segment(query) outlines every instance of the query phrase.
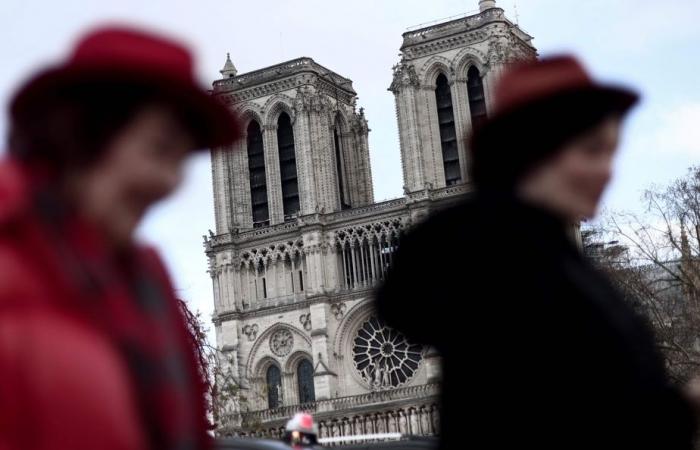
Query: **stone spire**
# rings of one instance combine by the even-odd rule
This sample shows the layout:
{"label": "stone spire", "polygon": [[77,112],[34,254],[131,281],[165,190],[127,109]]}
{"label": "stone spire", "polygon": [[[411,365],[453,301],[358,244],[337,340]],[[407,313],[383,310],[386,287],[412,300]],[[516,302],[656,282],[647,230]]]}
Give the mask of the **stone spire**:
{"label": "stone spire", "polygon": [[496,1],[494,0],[479,0],[479,6],[480,12],[483,12],[489,9],[497,7],[496,6]]}
{"label": "stone spire", "polygon": [[230,58],[230,53],[227,53],[227,58],[225,64],[223,68],[220,72],[222,74],[223,78],[230,78],[236,76],[237,72],[237,70],[232,62]]}

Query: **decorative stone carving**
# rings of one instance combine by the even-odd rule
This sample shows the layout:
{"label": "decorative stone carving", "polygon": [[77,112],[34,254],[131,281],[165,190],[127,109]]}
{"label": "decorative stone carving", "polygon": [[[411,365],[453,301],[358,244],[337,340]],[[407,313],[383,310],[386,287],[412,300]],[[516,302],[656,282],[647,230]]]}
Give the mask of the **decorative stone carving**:
{"label": "decorative stone carving", "polygon": [[258,247],[242,250],[237,265],[246,267],[257,267],[263,264],[267,265],[268,263],[280,260],[288,260],[296,258],[303,254],[303,241],[299,237],[298,239],[266,245],[262,247]]}
{"label": "decorative stone carving", "polygon": [[347,417],[342,418],[342,425],[343,435],[346,436],[352,435],[352,427]]}
{"label": "decorative stone carving", "polygon": [[256,339],[257,335],[259,329],[257,324],[253,324],[251,325],[245,325],[242,330],[245,335],[247,336],[249,341],[253,341]]}
{"label": "decorative stone carving", "polygon": [[411,434],[416,435],[420,435],[421,433],[419,419],[415,408],[409,408],[409,420],[410,430]]}
{"label": "decorative stone carving", "polygon": [[388,432],[393,433],[398,432],[398,427],[396,415],[393,411],[389,411],[387,419],[388,423]]}
{"label": "decorative stone carving", "polygon": [[270,348],[273,353],[277,356],[282,357],[287,355],[290,353],[293,346],[293,335],[291,331],[285,328],[286,329],[281,329],[272,334],[270,338]]}
{"label": "decorative stone carving", "polygon": [[432,405],[430,410],[433,429],[436,433],[438,433],[440,429],[440,419],[438,407],[436,405]]}
{"label": "decorative stone carving", "polygon": [[490,63],[502,63],[507,61],[509,56],[509,49],[500,39],[496,39],[489,42],[488,56],[487,57]]}
{"label": "decorative stone carving", "polygon": [[379,433],[386,433],[387,429],[386,428],[386,416],[383,414],[376,414],[376,432]]}
{"label": "decorative stone carving", "polygon": [[431,428],[430,412],[428,410],[425,406],[421,406],[419,411],[420,419],[420,423],[423,435],[428,435],[433,434]]}
{"label": "decorative stone carving", "polygon": [[420,82],[414,66],[410,64],[402,62],[393,66],[393,80],[389,89],[391,91],[395,93],[408,86],[415,87],[419,86]]}
{"label": "decorative stone carving", "polygon": [[331,305],[330,309],[336,320],[340,321],[344,316],[345,312],[347,308],[345,304],[343,303],[338,303]]}
{"label": "decorative stone carving", "polygon": [[311,315],[310,313],[308,314],[304,314],[300,315],[299,320],[303,327],[306,331],[310,331],[312,327],[311,320]]}
{"label": "decorative stone carving", "polygon": [[398,428],[400,433],[410,433],[410,431],[408,427],[408,423],[407,418],[403,410],[399,410],[398,415]]}
{"label": "decorative stone carving", "polygon": [[362,419],[358,416],[355,416],[352,421],[353,425],[353,432],[356,434],[363,434],[365,433],[365,429],[362,423]]}

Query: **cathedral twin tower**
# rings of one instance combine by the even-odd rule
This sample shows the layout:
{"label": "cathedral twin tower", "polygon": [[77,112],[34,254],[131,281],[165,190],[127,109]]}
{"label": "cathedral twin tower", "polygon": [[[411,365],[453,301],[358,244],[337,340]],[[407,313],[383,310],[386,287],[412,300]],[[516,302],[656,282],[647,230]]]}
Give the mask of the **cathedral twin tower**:
{"label": "cathedral twin tower", "polygon": [[438,357],[429,350],[408,341],[375,317],[372,299],[373,287],[382,280],[405,229],[425,217],[432,210],[454,202],[471,188],[467,178],[468,153],[463,136],[489,113],[494,83],[507,64],[515,60],[536,58],[532,38],[504,16],[493,0],[481,0],[479,13],[403,33],[400,62],[394,67],[390,91],[395,95],[405,196],[374,204],[368,141],[368,126],[351,81],[306,57],[240,75],[229,58],[221,72],[223,78],[214,83],[213,95],[238,112],[245,125],[245,138],[229,149],[212,149],[216,234],[205,241],[214,293],[217,346],[223,353],[230,379],[244,395],[226,409],[219,432],[276,436],[292,411],[303,409],[315,412],[324,436],[390,431],[433,435],[437,429]]}

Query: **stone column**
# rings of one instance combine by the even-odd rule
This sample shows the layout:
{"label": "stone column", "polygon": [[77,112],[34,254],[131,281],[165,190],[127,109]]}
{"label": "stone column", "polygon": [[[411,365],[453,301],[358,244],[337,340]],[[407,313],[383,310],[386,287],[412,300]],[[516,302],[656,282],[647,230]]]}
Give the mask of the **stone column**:
{"label": "stone column", "polygon": [[230,203],[227,203],[228,180],[226,166],[226,154],[227,150],[224,148],[216,148],[211,151],[212,176],[214,199],[214,204],[216,228],[217,234],[221,234],[227,232],[229,228],[228,214],[228,210]]}
{"label": "stone column", "polygon": [[303,245],[303,249],[305,257],[307,271],[304,289],[307,296],[323,293],[326,291],[326,285],[325,275],[326,271],[324,267],[325,262],[322,250],[323,240],[323,232],[319,229],[312,229],[302,233]]}
{"label": "stone column", "polygon": [[230,215],[230,228],[252,228],[252,213],[250,185],[246,138],[244,137],[234,145],[228,156],[228,175],[231,192],[230,202],[228,206]]}
{"label": "stone column", "polygon": [[218,265],[211,268],[210,271],[210,275],[212,280],[213,294],[215,310],[215,314],[222,312],[223,308],[221,290],[221,276],[222,270]]}
{"label": "stone column", "polygon": [[263,125],[263,136],[265,159],[266,177],[269,215],[270,224],[276,224],[284,222],[280,170],[279,155],[277,137],[277,125]]}
{"label": "stone column", "polygon": [[421,126],[421,132],[422,152],[424,164],[424,184],[420,189],[425,189],[425,183],[430,183],[433,188],[445,186],[445,181],[439,127],[437,116],[437,109],[435,93],[435,87],[431,85],[421,86],[420,96],[421,104],[420,108]]}
{"label": "stone column", "polygon": [[[306,215],[316,213],[317,198],[315,174],[311,142],[309,111],[307,105],[300,100],[295,103],[296,112],[293,125],[294,131],[298,181],[300,200],[300,215]],[[297,94],[298,97],[303,94]]]}
{"label": "stone column", "polygon": [[335,232],[330,232],[322,246],[322,254],[324,270],[324,286],[327,292],[337,292],[343,289],[343,282],[342,278],[343,269],[339,254],[342,255],[342,250],[338,249],[335,243]]}
{"label": "stone column", "polygon": [[316,196],[318,207],[325,212],[330,212],[339,209],[339,199],[338,188],[335,176],[333,149],[333,142],[330,135],[331,125],[328,120],[328,110],[321,94],[317,94],[313,97],[316,107],[309,113],[310,126],[310,130],[313,137],[311,141],[311,151],[313,158],[313,168],[316,181]]}
{"label": "stone column", "polygon": [[[411,192],[423,189],[425,171],[421,149],[422,142],[419,124],[420,117],[417,106],[417,86],[408,79],[408,75],[397,74],[390,90],[394,91],[396,106],[396,114],[398,122],[404,184],[404,189]],[[412,71],[412,67],[404,67],[404,73]]]}
{"label": "stone column", "polygon": [[364,115],[360,114],[360,126],[357,131],[357,135],[358,175],[358,186],[360,193],[357,206],[362,206],[370,204],[374,202],[372,173],[371,168],[368,140],[368,134],[369,130]]}
{"label": "stone column", "polygon": [[327,318],[329,314],[328,305],[318,303],[310,306],[312,328],[311,332],[314,370],[314,385],[316,400],[332,399],[337,388],[337,376],[331,365],[331,357],[332,350],[329,340],[327,322]]}

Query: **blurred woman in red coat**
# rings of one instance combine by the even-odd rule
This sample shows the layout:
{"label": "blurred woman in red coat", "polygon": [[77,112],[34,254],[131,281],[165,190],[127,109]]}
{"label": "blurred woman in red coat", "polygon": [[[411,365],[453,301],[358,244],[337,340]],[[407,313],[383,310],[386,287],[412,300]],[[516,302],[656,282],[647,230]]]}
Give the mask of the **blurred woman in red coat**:
{"label": "blurred woman in red coat", "polygon": [[196,85],[190,53],[177,42],[134,29],[111,26],[90,32],[79,42],[67,60],[37,74],[22,86],[10,104],[9,157],[0,164],[0,449],[199,449],[208,447],[204,391],[191,344],[168,277],[156,253],[135,243],[134,232],[149,207],[172,192],[180,184],[184,161],[191,150],[229,144],[240,136],[235,117]]}

